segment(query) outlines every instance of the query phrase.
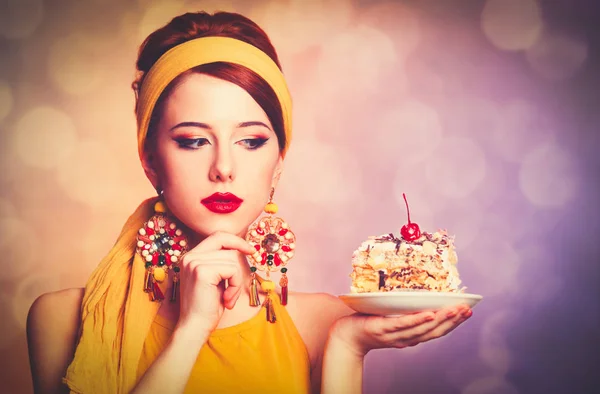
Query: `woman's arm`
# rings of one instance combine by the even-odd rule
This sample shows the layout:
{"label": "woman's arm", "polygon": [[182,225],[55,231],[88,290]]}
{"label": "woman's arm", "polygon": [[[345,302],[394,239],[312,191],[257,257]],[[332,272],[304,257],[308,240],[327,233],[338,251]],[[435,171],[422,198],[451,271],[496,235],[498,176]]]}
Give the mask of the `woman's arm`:
{"label": "woman's arm", "polygon": [[29,310],[27,321],[27,335],[30,364],[34,390],[34,394],[45,394],[68,393],[68,388],[62,383],[62,379],[74,354],[80,322],[80,307],[84,289],[78,288],[44,294],[36,299]]}
{"label": "woman's arm", "polygon": [[424,312],[400,316],[371,316],[356,314],[343,317],[336,321],[329,332],[329,338],[323,355],[321,394],[346,393],[362,393],[363,359],[370,350],[384,348],[402,348],[419,344],[440,337],[449,333],[470,317],[472,312],[467,305],[460,305],[433,312]]}
{"label": "woman's arm", "polygon": [[178,325],[166,346],[142,377],[131,394],[135,394],[142,393],[146,394],[157,393],[163,394],[176,393],[182,393],[184,390],[199,352],[208,339],[211,332],[197,329],[192,326],[180,326]]}

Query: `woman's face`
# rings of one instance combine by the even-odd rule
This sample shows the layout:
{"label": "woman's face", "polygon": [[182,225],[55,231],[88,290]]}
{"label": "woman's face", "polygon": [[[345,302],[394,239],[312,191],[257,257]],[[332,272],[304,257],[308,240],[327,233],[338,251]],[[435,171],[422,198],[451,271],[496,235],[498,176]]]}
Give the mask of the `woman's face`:
{"label": "woman's face", "polygon": [[[162,188],[165,201],[171,213],[202,238],[218,231],[224,231],[244,237],[248,227],[260,214],[268,200],[271,188],[276,186],[282,164],[277,137],[265,112],[244,89],[232,83],[203,74],[191,73],[183,78],[164,102],[160,119],[157,125],[155,140],[152,151],[147,154],[143,161],[144,168],[153,185]],[[234,195],[222,195],[229,192]],[[236,201],[236,197],[243,202]]]}

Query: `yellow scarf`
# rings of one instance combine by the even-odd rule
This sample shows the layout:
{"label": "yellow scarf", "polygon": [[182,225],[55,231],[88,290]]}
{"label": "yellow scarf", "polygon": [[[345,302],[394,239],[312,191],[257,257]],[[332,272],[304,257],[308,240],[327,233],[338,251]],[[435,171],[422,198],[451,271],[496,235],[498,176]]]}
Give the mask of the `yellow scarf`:
{"label": "yellow scarf", "polygon": [[[127,220],[115,245],[97,267],[87,282],[81,308],[81,327],[74,357],[63,380],[73,392],[89,394],[128,394],[137,382],[137,369],[145,338],[160,306],[159,302],[151,302],[144,291],[145,261],[136,252],[136,242],[137,232],[154,213],[153,207],[158,198],[151,198],[143,202]],[[152,111],[162,91],[181,73],[199,65],[217,62],[229,62],[245,66],[259,75],[274,89],[282,108],[287,143],[281,155],[287,151],[291,138],[291,98],[282,73],[270,57],[252,45],[235,39],[223,37],[203,37],[186,42],[171,49],[161,57],[147,74],[140,90],[137,115],[138,125],[138,145],[140,158],[143,154],[147,130]]]}

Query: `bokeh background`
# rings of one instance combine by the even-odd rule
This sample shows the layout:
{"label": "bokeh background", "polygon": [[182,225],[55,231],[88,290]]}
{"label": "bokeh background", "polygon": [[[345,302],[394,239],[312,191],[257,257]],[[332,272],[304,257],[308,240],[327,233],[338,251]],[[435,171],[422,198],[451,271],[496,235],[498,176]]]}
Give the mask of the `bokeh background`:
{"label": "bokeh background", "polygon": [[401,1],[319,0],[294,1],[2,0],[0,4],[0,287],[0,392],[31,393],[25,331],[27,309],[40,293],[81,285],[115,240],[124,221],[142,199],[154,194],[137,160],[131,83],[138,46],[149,33],[184,11],[237,11],[252,18],[268,32],[277,48],[294,98],[295,133],[277,198],[282,216],[295,228],[299,249],[290,270],[292,290],[348,293],[351,252],[366,236],[398,231],[406,221],[402,192],[408,195],[413,220],[426,230],[445,228],[457,238],[460,274],[470,291],[486,297],[463,327],[442,339],[408,349],[374,351],[366,357],[365,393],[593,393],[600,383],[600,333],[599,160],[600,45],[594,1],[474,0]]}

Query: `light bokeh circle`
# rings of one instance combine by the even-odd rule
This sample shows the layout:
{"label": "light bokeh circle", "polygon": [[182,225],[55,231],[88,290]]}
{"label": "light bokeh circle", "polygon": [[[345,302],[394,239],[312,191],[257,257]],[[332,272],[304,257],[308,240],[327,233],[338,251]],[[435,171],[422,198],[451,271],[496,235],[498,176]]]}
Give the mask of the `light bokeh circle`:
{"label": "light bokeh circle", "polygon": [[77,140],[77,135],[73,121],[67,114],[57,109],[47,106],[40,106],[32,109],[25,113],[16,123],[14,134],[14,148],[19,159],[30,166],[42,169],[52,169],[59,165],[64,159],[70,155],[74,148]]}
{"label": "light bokeh circle", "polygon": [[574,157],[566,150],[554,143],[540,145],[526,156],[519,171],[519,183],[521,190],[531,204],[541,207],[559,207],[568,203],[576,196],[579,184],[579,178],[577,166]]}
{"label": "light bokeh circle", "polygon": [[466,137],[448,137],[441,142],[426,163],[426,180],[430,183],[430,188],[447,197],[452,198],[463,198],[471,194],[481,185],[486,173],[486,161],[484,151],[472,140]]}
{"label": "light bokeh circle", "polygon": [[4,80],[0,80],[0,123],[11,113],[13,106],[14,102],[13,93],[11,88],[9,84]]}
{"label": "light bokeh circle", "polygon": [[523,50],[532,46],[538,39],[542,31],[543,25],[540,8],[537,2],[533,0],[487,0],[482,12],[481,21],[482,29],[485,35],[493,45],[502,50]]}
{"label": "light bokeh circle", "polygon": [[589,51],[588,44],[581,39],[555,33],[553,34],[544,34],[538,42],[527,50],[526,57],[532,69],[546,79],[555,81],[564,80],[572,76],[582,67],[589,55]]}
{"label": "light bokeh circle", "polygon": [[4,4],[0,13],[0,36],[9,39],[24,39],[33,35],[36,31],[43,20],[44,14],[44,9],[43,0],[3,0]]}
{"label": "light bokeh circle", "polygon": [[92,92],[102,84],[102,74],[101,63],[98,62],[96,50],[98,46],[90,44],[94,41],[83,34],[74,34],[60,39],[51,45],[48,61],[48,70],[49,76],[54,85],[64,92],[75,95],[82,95],[86,93]]}

